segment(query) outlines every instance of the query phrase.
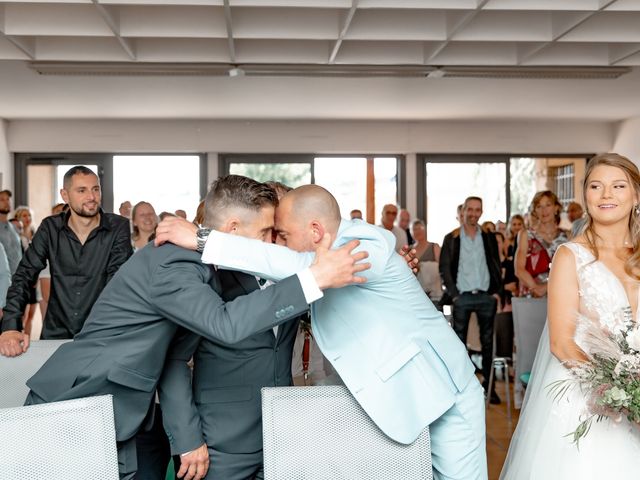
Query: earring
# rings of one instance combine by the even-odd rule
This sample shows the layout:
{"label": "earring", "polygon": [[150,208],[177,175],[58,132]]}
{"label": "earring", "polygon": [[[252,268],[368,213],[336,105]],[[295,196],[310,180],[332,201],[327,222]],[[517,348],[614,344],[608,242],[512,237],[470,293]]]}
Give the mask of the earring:
{"label": "earring", "polygon": [[635,204],[634,208],[634,212],[636,215],[640,215],[640,204]]}

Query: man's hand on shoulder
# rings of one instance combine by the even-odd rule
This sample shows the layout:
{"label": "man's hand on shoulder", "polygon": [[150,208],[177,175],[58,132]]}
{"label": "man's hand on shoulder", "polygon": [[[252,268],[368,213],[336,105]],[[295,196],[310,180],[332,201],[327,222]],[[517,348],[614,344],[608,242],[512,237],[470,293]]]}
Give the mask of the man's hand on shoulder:
{"label": "man's hand on shoulder", "polygon": [[330,250],[331,240],[329,235],[325,234],[324,238],[316,251],[315,259],[310,269],[320,289],[337,288],[352,284],[361,284],[366,282],[365,278],[355,274],[371,268],[371,263],[357,263],[368,257],[368,252],[363,252],[351,253],[361,243],[357,240],[353,240],[339,248],[334,250]]}
{"label": "man's hand on shoulder", "polygon": [[30,341],[29,335],[23,333],[16,330],[7,330],[0,335],[0,354],[7,357],[13,357],[18,356],[26,352],[29,347]]}
{"label": "man's hand on shoulder", "polygon": [[159,223],[156,230],[156,235],[154,243],[157,247],[167,242],[172,243],[181,247],[195,251],[197,248],[197,238],[196,238],[198,227],[192,223],[179,217],[169,216]]}
{"label": "man's hand on shoulder", "polygon": [[181,466],[176,476],[185,480],[199,480],[205,477],[208,470],[210,461],[208,449],[206,443],[197,448],[197,449],[180,456]]}
{"label": "man's hand on shoulder", "polygon": [[414,274],[417,274],[420,270],[420,264],[419,260],[416,255],[417,253],[416,249],[410,248],[409,245],[405,245],[397,252],[402,256],[403,256],[407,264]]}

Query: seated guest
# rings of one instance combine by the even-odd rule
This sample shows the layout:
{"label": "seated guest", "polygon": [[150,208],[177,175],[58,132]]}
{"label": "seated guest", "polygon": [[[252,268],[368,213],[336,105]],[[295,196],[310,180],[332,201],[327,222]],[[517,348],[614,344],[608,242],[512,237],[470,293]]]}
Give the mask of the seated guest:
{"label": "seated guest", "polygon": [[[136,435],[153,417],[153,398],[167,358],[175,358],[193,350],[193,340],[200,340],[188,331],[230,346],[258,332],[267,331],[307,310],[309,304],[322,296],[322,290],[365,280],[352,276],[368,266],[353,263],[363,258],[363,254],[349,254],[358,242],[352,242],[342,249],[329,251],[326,247],[317,254],[317,263],[275,285],[226,302],[221,297],[223,285],[218,270],[202,264],[200,254],[168,244],[158,248],[147,246],[134,255],[111,280],[94,306],[82,330],[73,341],[60,347],[27,384],[31,389],[27,403],[39,403],[112,393],[119,454],[121,479],[132,479],[136,474]],[[232,203],[227,211],[206,209],[205,225],[212,226],[221,222],[233,233],[270,239],[273,222],[273,197],[245,192],[242,204]],[[180,408],[165,416],[165,422],[176,421],[180,427],[194,433],[173,445],[189,469],[189,477],[202,478],[208,469],[209,457],[202,432],[208,418],[189,415],[191,405],[178,402]],[[160,394],[163,407],[175,397],[182,398],[182,393],[170,385],[177,380],[170,372],[164,375]],[[227,419],[234,425],[245,420],[240,416]]]}
{"label": "seated guest", "polygon": [[398,217],[398,227],[406,232],[407,240],[407,245],[411,245],[414,243],[414,239],[411,234],[411,217],[409,211],[405,209],[400,209]]}

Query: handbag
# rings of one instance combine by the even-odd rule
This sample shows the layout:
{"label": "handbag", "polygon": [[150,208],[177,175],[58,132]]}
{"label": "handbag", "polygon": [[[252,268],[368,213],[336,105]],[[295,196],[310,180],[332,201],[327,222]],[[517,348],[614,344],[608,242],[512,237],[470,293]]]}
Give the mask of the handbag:
{"label": "handbag", "polygon": [[537,238],[530,238],[529,241],[525,269],[534,279],[540,274],[548,272],[550,268],[551,260],[547,251]]}

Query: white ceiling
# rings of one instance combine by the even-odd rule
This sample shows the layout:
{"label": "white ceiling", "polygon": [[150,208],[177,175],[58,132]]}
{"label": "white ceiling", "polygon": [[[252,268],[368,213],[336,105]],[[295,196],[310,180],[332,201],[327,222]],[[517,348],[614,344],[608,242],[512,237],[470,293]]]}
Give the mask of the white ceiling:
{"label": "white ceiling", "polygon": [[[274,118],[404,120],[480,119],[559,119],[616,121],[640,115],[640,0],[78,0],[0,1],[0,118],[170,118],[267,119]],[[447,78],[459,74],[462,68],[474,78]],[[229,70],[246,77],[228,77]],[[527,77],[520,79],[504,78],[514,75]]]}
{"label": "white ceiling", "polygon": [[640,0],[46,0],[0,1],[0,59],[51,61],[167,62],[208,62],[238,64],[436,65],[481,65],[535,66],[544,65],[640,66]]}

